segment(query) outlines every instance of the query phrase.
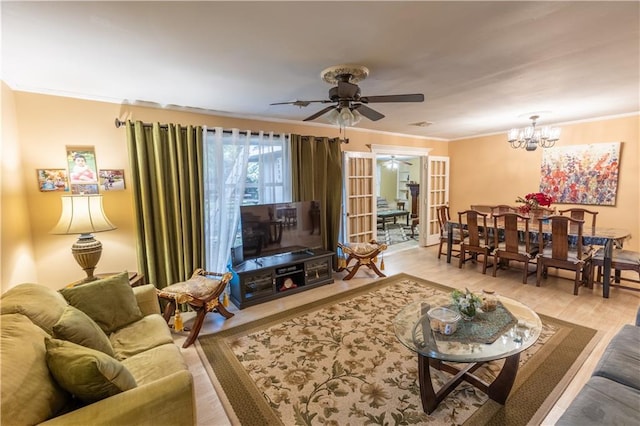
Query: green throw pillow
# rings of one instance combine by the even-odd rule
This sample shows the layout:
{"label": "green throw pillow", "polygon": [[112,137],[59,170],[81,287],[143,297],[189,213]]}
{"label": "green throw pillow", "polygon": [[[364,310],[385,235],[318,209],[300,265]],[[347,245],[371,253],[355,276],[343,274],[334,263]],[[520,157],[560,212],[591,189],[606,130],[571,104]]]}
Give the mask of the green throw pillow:
{"label": "green throw pillow", "polygon": [[58,339],[65,340],[102,352],[114,358],[114,352],[109,339],[99,326],[87,315],[78,309],[70,305],[65,308],[62,315],[58,321],[53,327],[53,337]]}
{"label": "green throw pillow", "polygon": [[46,338],[45,342],[47,351],[46,360],[50,371],[60,386],[85,403],[91,403],[117,394],[136,387],[136,381],[129,371],[118,361],[102,352],[81,346],[71,342],[50,338]]}
{"label": "green throw pillow", "polygon": [[19,313],[29,317],[30,320],[49,334],[51,334],[53,325],[57,322],[64,309],[68,304],[67,302],[58,291],[40,284],[24,283],[13,287],[3,294],[0,300],[0,310],[2,314],[10,314]]}
{"label": "green throw pillow", "polygon": [[142,318],[143,316],[138,306],[136,298],[128,280],[128,273],[124,272],[104,279],[94,281],[74,287],[61,289],[60,291],[66,300],[72,305],[82,311],[95,321],[102,330],[108,335],[117,330]]}
{"label": "green throw pillow", "polygon": [[28,317],[20,314],[6,314],[0,316],[0,409],[2,426],[19,425],[36,425],[58,415],[71,400],[71,395],[56,382],[49,371],[46,361],[45,338],[49,336],[45,331],[30,321]]}

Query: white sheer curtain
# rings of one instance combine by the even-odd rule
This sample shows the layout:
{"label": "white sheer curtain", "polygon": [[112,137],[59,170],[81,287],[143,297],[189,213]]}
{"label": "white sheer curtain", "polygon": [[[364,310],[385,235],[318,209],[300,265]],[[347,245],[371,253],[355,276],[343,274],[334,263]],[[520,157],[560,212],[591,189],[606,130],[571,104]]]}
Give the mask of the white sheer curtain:
{"label": "white sheer curtain", "polygon": [[[291,189],[290,142],[287,136],[261,132],[257,135],[252,135],[250,131],[240,132],[237,128],[227,132],[220,128],[215,128],[211,131],[204,127],[204,218],[206,270],[218,272],[226,272],[232,247],[236,246],[235,242],[240,221],[240,205],[245,202],[245,191],[247,184],[257,189],[257,198],[250,200],[255,204],[291,201]],[[256,179],[256,183],[247,183],[247,172],[250,162]]]}
{"label": "white sheer curtain", "polygon": [[240,216],[239,207],[244,197],[244,193],[248,160],[250,152],[250,143],[251,133],[241,134],[238,129],[233,129],[230,134],[225,134],[222,128],[214,128],[212,132],[204,128],[204,210],[205,248],[206,268],[211,271],[218,272],[226,272],[231,248],[236,237],[236,232]]}

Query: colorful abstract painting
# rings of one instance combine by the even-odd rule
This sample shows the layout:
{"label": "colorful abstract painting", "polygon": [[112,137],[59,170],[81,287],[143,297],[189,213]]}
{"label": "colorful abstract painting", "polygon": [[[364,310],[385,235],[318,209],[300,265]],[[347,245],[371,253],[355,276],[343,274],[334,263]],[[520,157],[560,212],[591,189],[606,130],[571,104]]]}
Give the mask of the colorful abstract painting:
{"label": "colorful abstract painting", "polygon": [[541,172],[540,192],[553,196],[556,203],[599,205],[615,205],[619,172],[620,152],[620,142],[610,143],[549,148],[544,150],[542,159]]}

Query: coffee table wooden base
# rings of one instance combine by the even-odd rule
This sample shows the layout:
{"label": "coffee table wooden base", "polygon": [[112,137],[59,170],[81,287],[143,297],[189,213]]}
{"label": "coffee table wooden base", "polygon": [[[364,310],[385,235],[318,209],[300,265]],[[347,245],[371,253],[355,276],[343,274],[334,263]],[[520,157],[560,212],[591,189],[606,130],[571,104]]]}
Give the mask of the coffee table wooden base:
{"label": "coffee table wooden base", "polygon": [[[517,353],[506,358],[500,373],[492,383],[488,383],[471,374],[482,366],[485,362],[469,363],[464,369],[459,369],[442,361],[418,354],[420,392],[424,411],[429,414],[435,410],[441,401],[463,381],[467,382],[484,392],[493,400],[499,403],[504,404],[512,388],[518,370],[520,353]],[[431,377],[431,367],[453,374],[453,377],[435,393]]]}

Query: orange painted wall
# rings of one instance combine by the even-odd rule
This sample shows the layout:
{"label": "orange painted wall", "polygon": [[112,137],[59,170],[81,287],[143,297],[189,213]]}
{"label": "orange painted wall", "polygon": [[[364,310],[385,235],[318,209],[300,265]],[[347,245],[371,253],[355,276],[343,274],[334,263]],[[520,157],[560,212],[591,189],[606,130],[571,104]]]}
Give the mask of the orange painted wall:
{"label": "orange painted wall", "polygon": [[[238,119],[142,105],[122,105],[13,91],[2,84],[2,171],[0,175],[1,269],[2,291],[25,281],[39,282],[56,289],[82,277],[83,273],[71,256],[70,249],[75,237],[48,234],[60,214],[60,194],[39,192],[35,169],[42,168],[65,168],[65,145],[94,145],[99,169],[125,169],[125,179],[130,175],[124,129],[115,128],[113,119],[166,122],[336,137],[340,135],[335,127]],[[450,200],[453,212],[473,203],[513,203],[515,196],[537,190],[541,152],[513,151],[505,141],[505,134],[449,142],[437,141],[349,129],[347,135],[351,143],[342,145],[343,150],[369,152],[368,144],[432,148],[432,155],[451,156]],[[599,225],[629,228],[634,238],[627,242],[628,248],[639,249],[640,218],[639,174],[640,154],[638,147],[640,116],[564,125],[560,144],[582,144],[617,141],[623,142],[617,206],[595,208],[601,212],[598,219]],[[106,213],[118,229],[96,235],[104,247],[97,273],[138,269],[135,245],[135,234],[131,190],[119,192],[104,192],[104,205]]]}
{"label": "orange painted wall", "polygon": [[[468,208],[472,204],[492,205],[499,204],[515,205],[516,198],[531,192],[538,192],[542,149],[527,153],[524,149],[513,150],[506,141],[506,134],[487,136],[450,142],[449,153],[451,158],[450,203],[452,213]],[[635,250],[640,249],[640,115],[625,117],[563,125],[561,138],[557,146],[579,145],[612,142],[622,142],[617,198],[616,206],[581,206],[598,212],[597,226],[623,228],[631,232],[632,238],[625,242],[625,247]],[[561,209],[578,206],[563,204],[555,206]]]}
{"label": "orange painted wall", "polygon": [[2,82],[2,139],[0,143],[0,248],[0,279],[4,287],[4,283],[19,282],[37,282],[37,277],[28,210],[25,194],[25,183],[23,179],[22,156],[18,134],[15,101],[14,93]]}
{"label": "orange painted wall", "polygon": [[[12,122],[13,135],[6,138],[15,152],[11,159],[12,179],[2,183],[2,204],[0,211],[4,218],[13,215],[19,217],[22,223],[3,221],[2,260],[2,291],[25,281],[36,281],[56,289],[85,276],[69,252],[76,236],[50,235],[49,231],[56,223],[60,213],[60,193],[43,193],[38,190],[36,175],[36,168],[65,168],[66,145],[94,145],[98,169],[125,169],[125,180],[130,176],[125,130],[114,126],[115,118],[151,122],[188,124],[280,132],[333,137],[341,136],[336,127],[238,119],[176,110],[163,109],[152,105],[124,105],[13,91],[3,85],[10,108],[2,108],[3,122]],[[103,243],[103,253],[96,273],[138,269],[135,246],[136,242],[131,191],[128,187],[125,191],[103,192],[105,213],[118,228],[113,231],[96,234],[96,238]],[[366,144],[397,145],[432,148],[439,155],[447,155],[447,143],[387,134],[376,134],[355,129],[348,129],[350,143],[341,145],[346,150],[370,152]],[[22,237],[18,239],[5,238],[13,235],[12,231],[19,232]],[[29,270],[31,274],[15,274],[10,271]],[[3,175],[11,171],[3,166]]]}

